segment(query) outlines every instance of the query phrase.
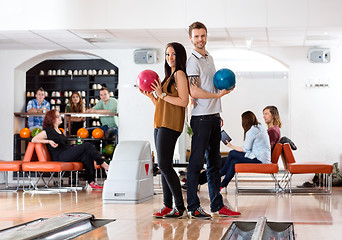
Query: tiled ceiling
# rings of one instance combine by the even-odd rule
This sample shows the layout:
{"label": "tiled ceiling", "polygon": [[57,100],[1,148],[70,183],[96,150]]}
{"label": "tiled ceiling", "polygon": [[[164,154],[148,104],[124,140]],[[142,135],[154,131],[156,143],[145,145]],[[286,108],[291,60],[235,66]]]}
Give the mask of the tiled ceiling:
{"label": "tiled ceiling", "polygon": [[[68,30],[45,30],[15,31],[0,31],[0,50],[76,50],[99,49],[145,48],[163,48],[167,42],[175,41],[180,42],[186,46],[192,47],[187,34],[187,29],[118,29],[74,30],[70,29]],[[281,47],[331,47],[341,44],[342,36],[342,27],[338,28],[302,28],[220,28],[208,30],[208,46],[213,47],[242,48]]]}

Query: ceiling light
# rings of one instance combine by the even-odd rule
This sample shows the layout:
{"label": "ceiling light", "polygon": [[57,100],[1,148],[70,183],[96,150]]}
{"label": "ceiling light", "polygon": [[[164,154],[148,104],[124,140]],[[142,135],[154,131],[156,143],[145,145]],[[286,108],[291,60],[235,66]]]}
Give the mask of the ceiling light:
{"label": "ceiling light", "polygon": [[90,43],[94,43],[109,42],[115,42],[118,40],[111,38],[83,38],[84,40]]}
{"label": "ceiling light", "polygon": [[247,39],[246,41],[246,45],[248,49],[250,49],[252,44],[253,39],[252,41],[252,39]]}

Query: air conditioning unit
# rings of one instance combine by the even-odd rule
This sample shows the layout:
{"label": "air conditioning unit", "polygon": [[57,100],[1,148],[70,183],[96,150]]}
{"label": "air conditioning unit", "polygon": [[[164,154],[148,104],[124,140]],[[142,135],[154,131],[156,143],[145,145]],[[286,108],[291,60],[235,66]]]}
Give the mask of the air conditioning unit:
{"label": "air conditioning unit", "polygon": [[328,49],[322,49],[316,48],[314,49],[310,49],[307,56],[309,61],[313,63],[329,63],[330,61],[330,50]]}
{"label": "air conditioning unit", "polygon": [[157,59],[157,50],[149,49],[143,49],[139,50],[135,50],[134,53],[134,62],[137,64],[151,64],[156,63]]}

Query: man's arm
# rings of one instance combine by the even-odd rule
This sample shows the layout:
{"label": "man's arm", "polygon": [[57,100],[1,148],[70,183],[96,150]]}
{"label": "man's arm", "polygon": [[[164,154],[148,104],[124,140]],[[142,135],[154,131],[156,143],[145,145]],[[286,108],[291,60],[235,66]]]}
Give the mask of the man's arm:
{"label": "man's arm", "polygon": [[32,102],[32,100],[28,102],[27,107],[27,113],[37,113],[37,110],[39,109],[34,108]]}
{"label": "man's arm", "polygon": [[115,115],[117,116],[118,115],[115,107],[115,109],[103,109],[103,107],[100,103],[100,102],[98,103],[92,108],[86,110],[87,113],[94,113],[103,114],[116,113]]}
{"label": "man's arm", "polygon": [[32,107],[33,108],[28,109],[27,112],[28,113],[37,113],[38,110],[37,109]]}
{"label": "man's arm", "polygon": [[219,98],[231,92],[234,89],[227,91],[229,90],[224,89],[217,93],[213,93],[206,91],[203,89],[199,87],[200,83],[200,79],[199,76],[189,76],[188,79],[189,79],[190,91],[190,96],[193,98],[207,99],[214,98]]}
{"label": "man's arm", "polygon": [[99,113],[106,114],[111,113],[111,111],[107,109],[108,110],[97,110],[93,109],[94,111],[94,113]]}

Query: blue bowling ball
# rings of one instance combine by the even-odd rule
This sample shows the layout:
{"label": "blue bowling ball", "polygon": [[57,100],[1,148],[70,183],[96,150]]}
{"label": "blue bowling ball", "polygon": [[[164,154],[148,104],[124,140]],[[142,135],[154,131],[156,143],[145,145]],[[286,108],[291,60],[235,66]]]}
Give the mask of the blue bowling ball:
{"label": "blue bowling ball", "polygon": [[231,70],[224,68],[219,70],[215,73],[213,80],[215,87],[219,89],[220,90],[224,89],[229,90],[233,88],[235,86],[236,82],[235,74]]}

